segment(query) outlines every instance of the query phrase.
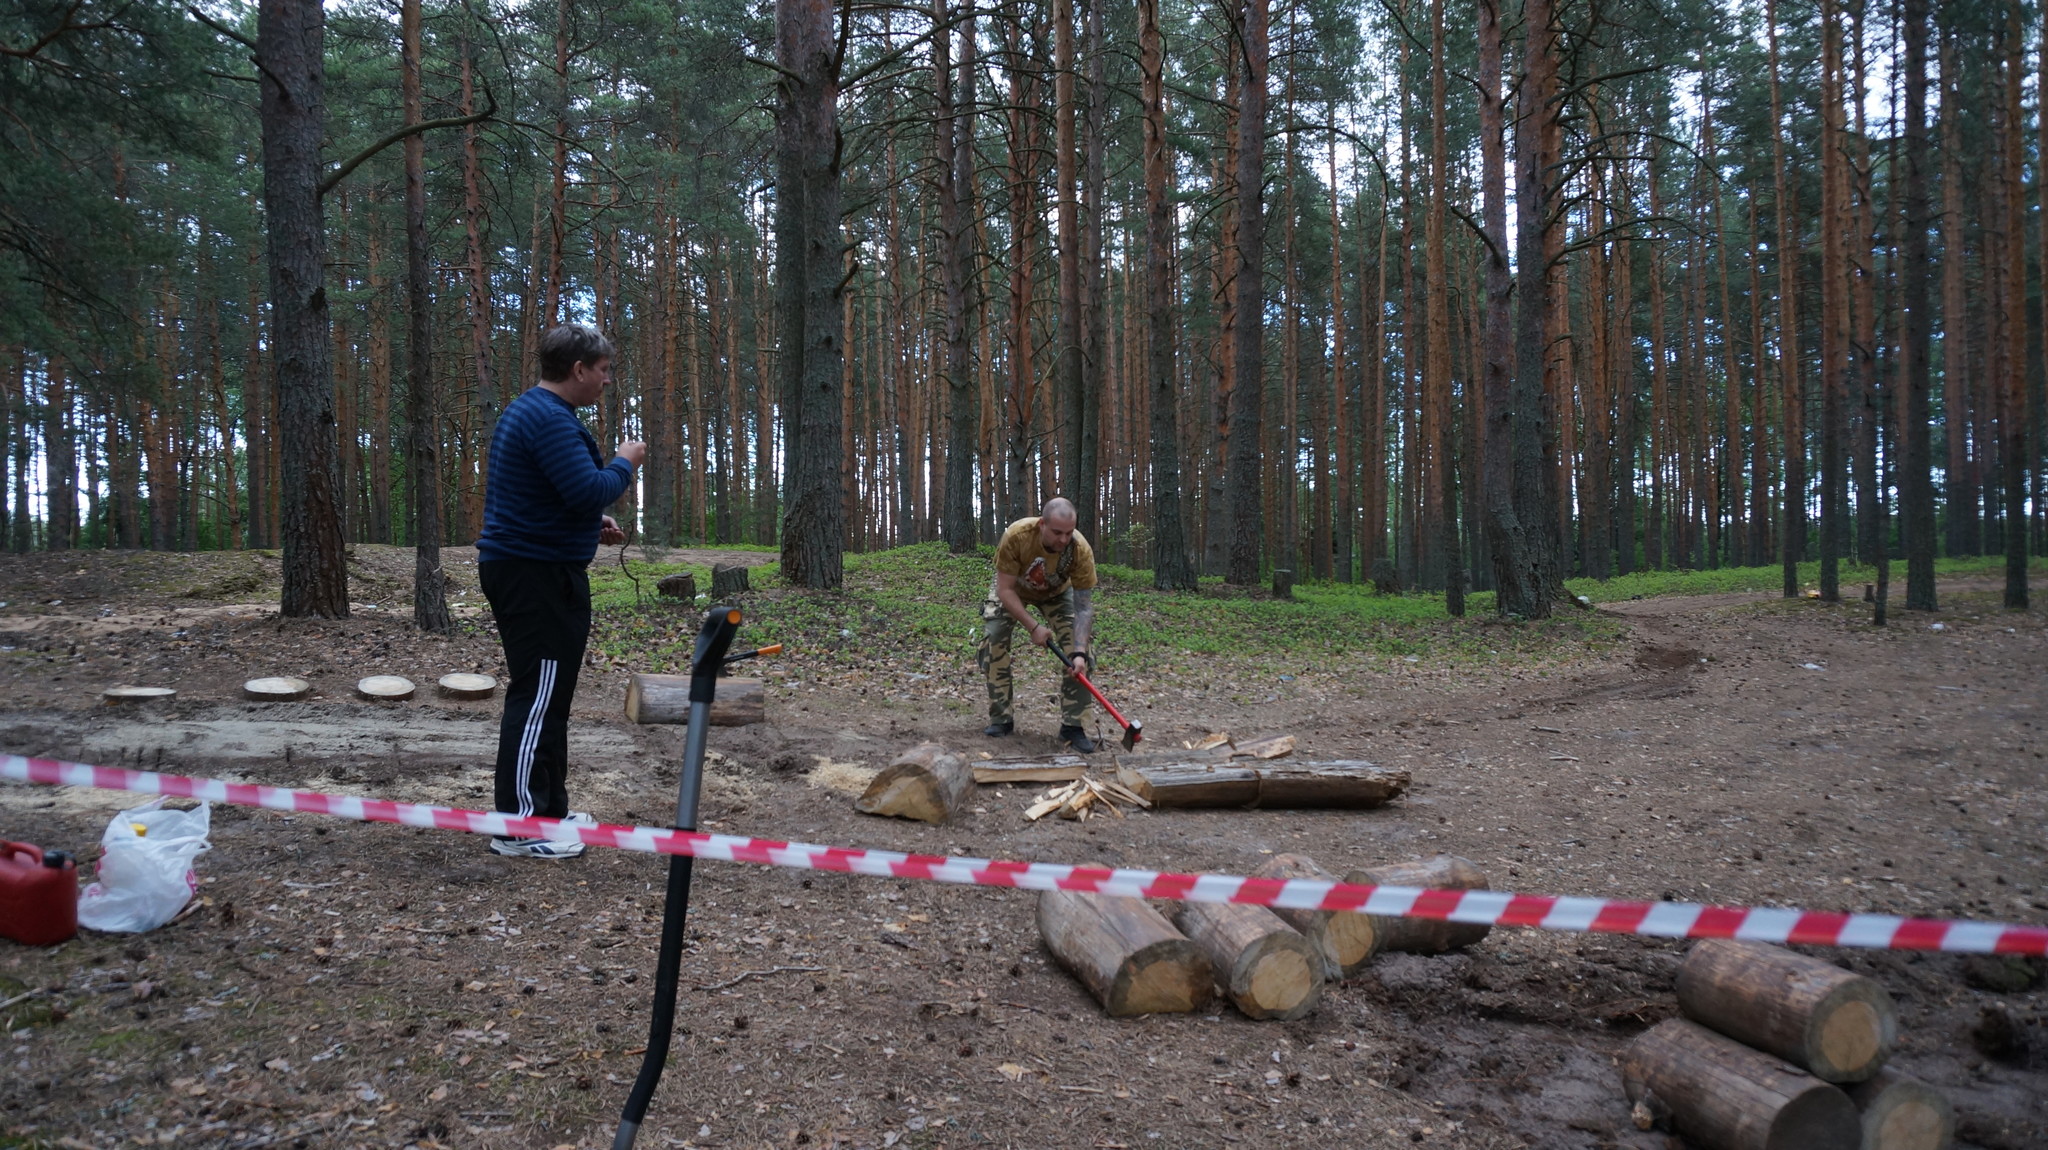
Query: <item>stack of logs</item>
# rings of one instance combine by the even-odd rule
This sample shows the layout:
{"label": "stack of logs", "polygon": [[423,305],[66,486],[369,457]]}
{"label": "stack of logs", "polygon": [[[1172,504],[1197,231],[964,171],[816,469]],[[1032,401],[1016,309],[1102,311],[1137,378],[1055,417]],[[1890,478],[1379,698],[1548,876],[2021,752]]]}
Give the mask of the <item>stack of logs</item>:
{"label": "stack of logs", "polygon": [[1677,975],[1677,995],[1685,1017],[1668,1020],[1638,1036],[1623,1059],[1623,1078],[1638,1128],[1669,1127],[1697,1146],[1745,1150],[1941,1150],[1952,1141],[1955,1120],[1947,1098],[1926,1084],[1884,1066],[1896,1038],[1897,1020],[1891,997],[1874,981],[1820,960],[1761,943],[1709,939],[1694,946]]}
{"label": "stack of logs", "polygon": [[[1487,935],[1489,926],[1322,910],[1275,909],[1235,903],[1167,902],[1047,890],[1038,903],[1038,924],[1049,951],[1097,998],[1109,1016],[1192,1011],[1208,1006],[1218,988],[1246,1017],[1287,1021],[1307,1015],[1318,1003],[1324,982],[1358,973],[1378,954],[1390,951],[1438,953],[1471,945]],[[1344,882],[1430,888],[1485,889],[1486,877],[1470,861],[1446,855],[1425,860],[1350,871]],[[1257,878],[1335,880],[1336,876],[1306,856],[1282,854],[1253,873]]]}

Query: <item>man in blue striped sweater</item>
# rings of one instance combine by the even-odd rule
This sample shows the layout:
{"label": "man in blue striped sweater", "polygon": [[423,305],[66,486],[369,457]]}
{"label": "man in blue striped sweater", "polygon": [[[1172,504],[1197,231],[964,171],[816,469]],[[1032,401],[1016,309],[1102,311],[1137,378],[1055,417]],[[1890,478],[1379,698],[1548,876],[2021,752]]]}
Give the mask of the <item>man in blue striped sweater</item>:
{"label": "man in blue striped sweater", "polygon": [[[569,809],[566,787],[568,716],[592,621],[587,568],[599,544],[624,543],[624,534],[604,509],[623,495],[646,454],[644,442],[623,442],[608,463],[574,409],[596,403],[611,380],[613,344],[592,326],[574,323],[549,328],[538,343],[540,382],[507,405],[499,419],[490,446],[483,530],[477,544],[480,578],[503,642],[509,679],[496,760],[495,805],[499,812],[595,824],[592,816]],[[497,838],[490,849],[506,856],[551,859],[580,856],[585,845],[534,838]]]}

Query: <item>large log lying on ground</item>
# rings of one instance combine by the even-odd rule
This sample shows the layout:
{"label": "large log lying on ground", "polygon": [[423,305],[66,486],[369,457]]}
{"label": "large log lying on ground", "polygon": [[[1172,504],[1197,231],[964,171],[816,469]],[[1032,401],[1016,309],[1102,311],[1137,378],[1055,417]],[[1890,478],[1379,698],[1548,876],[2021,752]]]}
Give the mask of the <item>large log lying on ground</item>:
{"label": "large log lying on ground", "polygon": [[1889,994],[1873,980],[1838,968],[1830,963],[1763,943],[1717,939],[1698,942],[1687,955],[1676,979],[1680,1007],[1688,1017],[1733,1038],[1801,1066],[1829,1082],[1857,1082],[1875,1075],[1889,1055],[1897,1033],[1896,1012]]}
{"label": "large log lying on ground", "polygon": [[1241,1012],[1254,1019],[1292,1020],[1304,1016],[1318,1004],[1323,981],[1321,955],[1309,941],[1266,908],[1240,903],[1181,903],[1175,917],[1176,925],[1207,955],[1225,992]]}
{"label": "large log lying on ground", "polygon": [[[1355,973],[1366,965],[1377,950],[1375,924],[1379,919],[1356,913],[1274,907],[1274,913],[1315,945],[1323,957],[1325,978],[1336,979]],[[1335,881],[1336,876],[1305,855],[1280,854],[1274,856],[1252,873],[1254,877],[1263,878]]]}
{"label": "large log lying on ground", "polygon": [[1205,1007],[1214,997],[1214,969],[1205,953],[1177,930],[1147,900],[1054,890],[1041,894],[1037,914],[1039,929],[1049,950],[1100,1001],[1109,1016],[1119,1017],[1151,1013],[1186,1012]]}
{"label": "large log lying on ground", "polygon": [[1862,1150],[1947,1150],[1954,1138],[1955,1122],[1953,1108],[1946,1095],[1919,1080],[1886,1067],[1870,1079],[1844,1088],[1860,1112],[1863,1132]]}
{"label": "large log lying on ground", "polygon": [[[687,725],[689,713],[689,675],[635,674],[630,678],[625,701],[625,714],[633,723]],[[710,726],[740,726],[765,722],[765,686],[760,678],[720,678],[710,713]]]}
{"label": "large log lying on ground", "polygon": [[855,808],[864,813],[938,823],[949,821],[967,808],[975,787],[972,773],[963,758],[932,742],[911,747],[879,773],[856,801]]}
{"label": "large log lying on ground", "polygon": [[1683,1019],[1669,1019],[1637,1037],[1624,1054],[1622,1068],[1625,1089],[1640,1113],[1667,1111],[1674,1129],[1692,1144],[1719,1150],[1859,1150],[1862,1129],[1856,1109],[1842,1090],[1774,1058]]}
{"label": "large log lying on ground", "polygon": [[1193,761],[1144,765],[1119,764],[1118,781],[1160,808],[1226,807],[1284,809],[1360,809],[1378,807],[1401,795],[1410,783],[1410,774],[1361,761],[1306,762],[1277,766],[1264,763]]}
{"label": "large log lying on ground", "polygon": [[[1398,951],[1427,954],[1436,954],[1473,945],[1486,937],[1492,928],[1487,924],[1458,923],[1437,919],[1413,917],[1361,916],[1370,919],[1376,951]],[[1344,876],[1348,883],[1435,889],[1488,889],[1488,882],[1483,872],[1473,862],[1456,856],[1440,855],[1431,858],[1355,870]]]}

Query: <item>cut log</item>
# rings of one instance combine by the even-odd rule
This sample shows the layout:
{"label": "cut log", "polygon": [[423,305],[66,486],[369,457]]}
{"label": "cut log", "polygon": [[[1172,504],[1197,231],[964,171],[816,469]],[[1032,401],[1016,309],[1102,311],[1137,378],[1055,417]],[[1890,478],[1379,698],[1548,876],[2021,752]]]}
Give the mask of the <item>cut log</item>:
{"label": "cut log", "polygon": [[[670,724],[687,726],[689,713],[689,675],[643,674],[631,675],[625,701],[625,712],[630,722],[641,724]],[[765,722],[765,686],[762,679],[720,678],[710,712],[710,725],[715,726],[741,726]]]}
{"label": "cut log", "polygon": [[1242,904],[1191,902],[1180,904],[1174,922],[1208,957],[1227,996],[1249,1018],[1287,1021],[1303,1017],[1318,1004],[1323,983],[1321,957],[1315,946],[1267,908]]}
{"label": "cut log", "polygon": [[1945,1094],[1923,1082],[1887,1067],[1871,1078],[1844,1088],[1860,1114],[1863,1133],[1862,1150],[1947,1150],[1955,1135],[1954,1109]]}
{"label": "cut log", "polygon": [[1724,1150],[1858,1150],[1862,1133],[1856,1108],[1841,1090],[1775,1058],[1683,1019],[1670,1019],[1643,1033],[1630,1045],[1623,1058],[1623,1083],[1631,1101],[1643,1101],[1649,1093],[1670,1111],[1672,1126],[1692,1144]]}
{"label": "cut log", "polygon": [[[1355,913],[1275,907],[1273,913],[1318,947],[1324,961],[1324,978],[1329,979],[1343,978],[1362,969],[1376,952],[1376,934],[1373,917]],[[1336,876],[1305,855],[1280,854],[1274,856],[1253,872],[1254,877],[1265,878],[1335,881]]]}
{"label": "cut log", "polygon": [[1888,993],[1874,981],[1819,960],[1763,943],[1713,939],[1694,944],[1677,976],[1677,999],[1686,1016],[1723,1034],[1801,1066],[1827,1082],[1858,1082],[1875,1075],[1889,1055],[1897,1034],[1896,1010]]}
{"label": "cut log", "polygon": [[657,593],[663,596],[682,600],[686,603],[693,601],[696,595],[696,583],[694,574],[689,572],[680,572],[665,577],[656,584]]}
{"label": "cut log", "polygon": [[1033,783],[1064,782],[1078,779],[1087,773],[1088,762],[1084,757],[1076,755],[1060,755],[1047,760],[1025,761],[981,761],[973,763],[972,770],[975,781],[980,784]]}
{"label": "cut log", "polygon": [[306,679],[284,676],[258,678],[246,681],[243,687],[244,697],[249,700],[263,702],[286,702],[303,700],[311,693],[312,686]]}
{"label": "cut log", "polygon": [[1296,737],[1290,734],[1264,737],[1236,745],[1231,752],[1231,758],[1246,758],[1265,760],[1281,757],[1292,753],[1296,745]]}
{"label": "cut log", "polygon": [[1275,809],[1363,809],[1381,806],[1402,794],[1410,783],[1409,772],[1385,769],[1363,761],[1303,762],[1281,767],[1256,766],[1248,762],[1212,763],[1199,760],[1136,766],[1120,761],[1117,780],[1158,807],[1259,807]]}
{"label": "cut log", "polygon": [[102,691],[102,699],[106,704],[117,705],[171,701],[176,697],[177,692],[174,688],[158,687],[115,686]]}
{"label": "cut log", "polygon": [[1208,957],[1146,900],[1054,890],[1041,894],[1037,914],[1039,929],[1050,952],[1099,1000],[1108,1016],[1121,1017],[1153,1013],[1188,1012],[1208,1006],[1214,995],[1214,972]]}
{"label": "cut log", "polygon": [[459,700],[481,700],[491,698],[497,687],[497,682],[493,676],[474,673],[451,673],[440,678],[437,682],[437,691],[441,697]]}
{"label": "cut log", "polygon": [[714,601],[722,603],[734,596],[750,591],[748,568],[743,565],[716,564],[713,568],[710,596]]}
{"label": "cut log", "polygon": [[1225,746],[1231,742],[1231,737],[1227,731],[1211,732],[1194,744],[1193,750],[1204,751]]}
{"label": "cut log", "polygon": [[1294,579],[1294,572],[1290,569],[1276,569],[1272,572],[1272,597],[1276,599],[1290,600],[1294,597],[1292,592]]}
{"label": "cut log", "polygon": [[363,699],[373,701],[402,701],[411,698],[415,692],[415,684],[405,677],[393,675],[377,675],[363,678],[355,686],[356,694]]}
{"label": "cut log", "polygon": [[937,744],[927,743],[910,748],[879,773],[855,803],[856,810],[875,815],[906,818],[931,823],[944,823],[967,809],[976,784],[966,760]]}
{"label": "cut log", "polygon": [[[1486,924],[1456,923],[1437,919],[1410,917],[1366,916],[1371,920],[1376,950],[1434,954],[1470,946],[1485,938],[1492,928]],[[1455,856],[1440,855],[1425,859],[1357,870],[1345,875],[1345,882],[1383,886],[1417,887],[1428,889],[1488,889],[1487,878],[1474,862]]]}

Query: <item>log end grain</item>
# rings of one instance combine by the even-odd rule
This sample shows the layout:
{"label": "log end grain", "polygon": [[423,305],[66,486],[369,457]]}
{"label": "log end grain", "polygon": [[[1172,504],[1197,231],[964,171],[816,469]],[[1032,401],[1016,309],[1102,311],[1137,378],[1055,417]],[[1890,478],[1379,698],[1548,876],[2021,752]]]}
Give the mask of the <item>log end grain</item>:
{"label": "log end grain", "polygon": [[303,700],[311,694],[312,686],[306,679],[286,676],[259,677],[246,681],[243,686],[244,698],[251,701],[266,702],[286,702]]}
{"label": "log end grain", "polygon": [[493,676],[473,673],[451,673],[440,678],[437,682],[437,691],[441,697],[459,700],[479,700],[491,698],[497,687],[497,682]]}
{"label": "log end grain", "polygon": [[1187,1013],[1207,1006],[1214,998],[1214,977],[1212,968],[1193,943],[1183,937],[1154,943],[1131,955],[1123,964],[1104,1004],[1106,1013],[1118,1017],[1157,1013]]}
{"label": "log end grain", "polygon": [[162,687],[116,686],[103,691],[101,696],[104,703],[111,705],[120,705],[144,703],[167,702],[176,698],[177,689]]}
{"label": "log end grain", "polygon": [[1097,999],[1110,1016],[1187,1012],[1205,1007],[1213,999],[1215,976],[1211,961],[1197,945],[1179,933],[1151,903],[1140,899],[1055,890],[1041,893],[1037,909],[1038,924],[1045,946]]}
{"label": "log end grain", "polygon": [[948,822],[966,807],[975,785],[972,772],[963,759],[937,744],[927,743],[911,748],[878,773],[854,805],[862,813],[936,823]]}
{"label": "log end grain", "polygon": [[409,699],[414,695],[416,688],[412,681],[401,676],[391,675],[376,675],[366,677],[358,681],[355,687],[356,694],[361,698],[371,701],[401,701]]}
{"label": "log end grain", "polygon": [[1864,1150],[1945,1150],[1952,1144],[1955,1131],[1954,1108],[1945,1094],[1917,1079],[1888,1068],[1868,1080],[1847,1087],[1847,1093],[1862,1115]]}
{"label": "log end grain", "polygon": [[1320,953],[1298,932],[1272,935],[1243,953],[1230,981],[1229,990],[1234,1004],[1250,1018],[1289,1021],[1304,1017],[1319,1004],[1324,972]]}

